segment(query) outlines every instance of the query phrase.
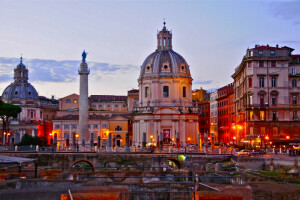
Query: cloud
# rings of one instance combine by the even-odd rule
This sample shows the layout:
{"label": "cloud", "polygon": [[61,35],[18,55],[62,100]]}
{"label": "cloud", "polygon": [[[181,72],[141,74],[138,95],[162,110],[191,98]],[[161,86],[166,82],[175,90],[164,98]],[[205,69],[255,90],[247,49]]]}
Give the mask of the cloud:
{"label": "cloud", "polygon": [[214,81],[210,80],[200,80],[198,81],[194,81],[193,84],[202,85],[210,84]]}
{"label": "cloud", "polygon": [[274,2],[270,4],[270,8],[271,12],[275,17],[280,18],[286,20],[292,20],[295,25],[299,24],[300,22],[300,1],[284,1],[282,2]]}
{"label": "cloud", "polygon": [[[27,60],[26,58],[23,62],[29,70],[29,78],[31,82],[39,81],[46,82],[73,82],[78,80],[78,69],[80,65],[80,61],[59,61],[55,60],[33,59]],[[96,80],[107,78],[111,75],[121,74],[128,71],[132,70],[136,70],[140,69],[136,66],[130,65],[121,65],[105,63],[95,62],[88,62],[89,67],[91,71],[90,78]],[[13,82],[13,69],[19,64],[19,59],[15,58],[8,58],[0,57],[0,82],[9,81]]]}

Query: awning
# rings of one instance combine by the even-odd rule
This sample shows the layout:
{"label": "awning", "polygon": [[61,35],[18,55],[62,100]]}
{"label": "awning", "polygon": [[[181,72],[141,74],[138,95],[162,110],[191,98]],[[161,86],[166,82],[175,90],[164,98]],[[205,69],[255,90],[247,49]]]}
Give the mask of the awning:
{"label": "awning", "polygon": [[36,159],[32,159],[20,157],[15,157],[0,155],[0,164],[13,164],[17,163],[20,164],[25,163],[32,162],[36,161]]}

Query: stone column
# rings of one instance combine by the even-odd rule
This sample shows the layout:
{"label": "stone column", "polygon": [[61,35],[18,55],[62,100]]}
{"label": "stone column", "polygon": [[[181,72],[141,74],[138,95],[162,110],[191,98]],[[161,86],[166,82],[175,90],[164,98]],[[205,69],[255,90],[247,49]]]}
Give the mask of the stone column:
{"label": "stone column", "polygon": [[90,71],[83,55],[83,57],[82,62],[78,71],[78,73],[80,77],[80,89],[79,108],[79,143],[80,145],[84,145],[90,142],[88,139],[88,129],[89,113],[88,94],[88,76],[90,72]]}

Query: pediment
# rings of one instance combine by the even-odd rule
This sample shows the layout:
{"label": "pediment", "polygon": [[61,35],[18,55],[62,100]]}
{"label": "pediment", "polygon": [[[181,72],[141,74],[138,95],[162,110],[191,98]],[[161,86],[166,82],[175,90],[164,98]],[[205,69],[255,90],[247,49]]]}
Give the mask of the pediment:
{"label": "pediment", "polygon": [[181,113],[177,110],[173,108],[169,107],[161,107],[163,108],[159,108],[154,111],[153,114],[179,114]]}

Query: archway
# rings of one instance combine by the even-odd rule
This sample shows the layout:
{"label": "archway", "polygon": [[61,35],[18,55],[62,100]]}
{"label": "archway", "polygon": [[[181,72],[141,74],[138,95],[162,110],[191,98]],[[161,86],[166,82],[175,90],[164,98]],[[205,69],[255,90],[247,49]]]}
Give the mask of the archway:
{"label": "archway", "polygon": [[86,160],[80,160],[76,161],[73,163],[71,168],[74,170],[81,170],[79,171],[84,170],[86,172],[94,172],[94,167],[92,163],[90,161]]}
{"label": "archway", "polygon": [[161,167],[165,167],[170,170],[177,170],[181,168],[181,164],[180,161],[179,161],[175,159],[168,159],[164,161],[163,161],[161,165]]}

